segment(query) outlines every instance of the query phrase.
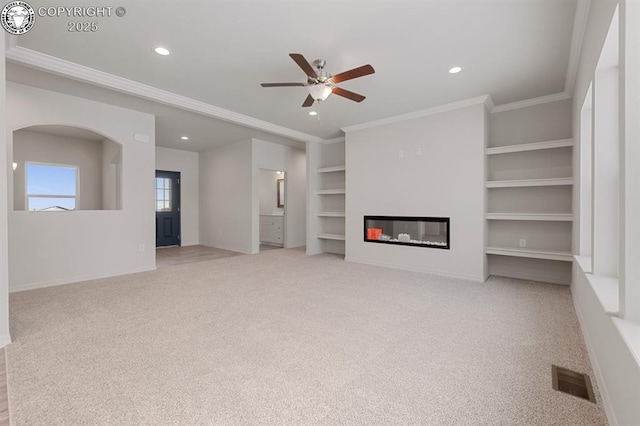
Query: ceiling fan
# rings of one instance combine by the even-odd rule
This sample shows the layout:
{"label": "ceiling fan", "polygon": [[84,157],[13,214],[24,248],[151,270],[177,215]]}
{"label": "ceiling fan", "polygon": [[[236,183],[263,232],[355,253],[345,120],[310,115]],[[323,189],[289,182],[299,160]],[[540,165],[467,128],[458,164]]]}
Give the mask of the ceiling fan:
{"label": "ceiling fan", "polygon": [[334,84],[375,73],[374,68],[368,64],[334,75],[328,74],[324,69],[326,61],[322,59],[318,59],[313,62],[313,66],[306,60],[302,54],[293,53],[288,54],[304,72],[307,76],[307,83],[262,83],[261,87],[290,87],[295,86],[308,87],[309,94],[303,103],[301,107],[311,107],[315,101],[320,102],[324,100],[332,93],[360,103],[366,98],[364,96],[338,87]]}

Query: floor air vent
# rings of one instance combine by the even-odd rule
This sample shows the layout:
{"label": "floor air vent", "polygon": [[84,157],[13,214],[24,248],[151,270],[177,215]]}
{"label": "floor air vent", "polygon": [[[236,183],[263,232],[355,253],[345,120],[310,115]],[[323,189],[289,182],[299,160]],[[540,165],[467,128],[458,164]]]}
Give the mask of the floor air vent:
{"label": "floor air vent", "polygon": [[558,366],[552,365],[552,383],[553,389],[573,395],[590,401],[596,403],[590,379],[588,375],[572,371]]}

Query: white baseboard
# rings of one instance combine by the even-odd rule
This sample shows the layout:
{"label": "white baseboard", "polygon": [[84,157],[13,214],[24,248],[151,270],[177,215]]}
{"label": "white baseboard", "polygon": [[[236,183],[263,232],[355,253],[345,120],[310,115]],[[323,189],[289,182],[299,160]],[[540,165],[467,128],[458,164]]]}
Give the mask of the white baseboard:
{"label": "white baseboard", "polygon": [[414,272],[424,273],[453,278],[461,279],[478,282],[484,282],[485,278],[482,274],[477,276],[473,275],[461,274],[440,271],[424,268],[408,267],[404,265],[389,263],[372,262],[352,257],[345,257],[345,261],[370,265],[390,268]]}
{"label": "white baseboard", "polygon": [[[573,294],[573,286],[571,286],[572,298],[574,306],[585,344],[598,387],[599,392],[602,400],[602,403],[607,419],[610,426],[619,426],[613,406],[602,371],[600,367],[588,334],[585,331],[584,321],[582,313],[574,295]],[[574,282],[579,280],[574,280]]]}
{"label": "white baseboard", "polygon": [[11,342],[11,337],[8,335],[2,335],[4,336],[0,336],[0,348],[2,348],[10,344]]}
{"label": "white baseboard", "polygon": [[27,283],[15,285],[10,285],[9,290],[10,293],[37,289],[57,286],[79,282],[88,281],[111,277],[131,274],[156,270],[155,265],[154,267],[136,268],[128,270],[124,270],[111,273],[81,276],[33,283]]}

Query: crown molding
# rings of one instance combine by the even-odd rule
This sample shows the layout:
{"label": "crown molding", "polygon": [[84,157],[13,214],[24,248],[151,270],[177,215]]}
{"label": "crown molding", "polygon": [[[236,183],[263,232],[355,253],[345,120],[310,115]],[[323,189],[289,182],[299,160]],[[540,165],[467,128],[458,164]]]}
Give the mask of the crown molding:
{"label": "crown molding", "polygon": [[566,93],[570,96],[572,96],[578,69],[582,48],[591,2],[591,0],[578,0],[575,13],[573,29],[570,52],[564,91]]}
{"label": "crown molding", "polygon": [[463,108],[475,105],[484,104],[490,110],[489,106],[493,105],[493,102],[488,94],[476,97],[454,102],[409,113],[399,115],[345,127],[341,129],[345,132],[355,131],[373,127],[391,124],[423,117]]}
{"label": "crown molding", "polygon": [[335,138],[329,139],[325,139],[320,143],[327,144],[331,144],[336,143],[345,142],[345,136],[340,136]]}
{"label": "crown molding", "polygon": [[571,99],[571,96],[564,92],[556,93],[557,94],[548,95],[536,98],[528,99],[511,103],[495,106],[491,112],[494,113],[523,108],[548,103],[564,100]]}
{"label": "crown molding", "polygon": [[5,32],[4,33],[5,52],[10,50],[16,47],[17,45],[18,36],[16,35],[12,35]]}
{"label": "crown molding", "polygon": [[304,142],[321,142],[325,139],[241,114],[184,96],[144,84],[48,55],[18,46],[6,51],[6,60],[42,70],[73,79],[153,101],[188,111],[197,113],[214,118]]}

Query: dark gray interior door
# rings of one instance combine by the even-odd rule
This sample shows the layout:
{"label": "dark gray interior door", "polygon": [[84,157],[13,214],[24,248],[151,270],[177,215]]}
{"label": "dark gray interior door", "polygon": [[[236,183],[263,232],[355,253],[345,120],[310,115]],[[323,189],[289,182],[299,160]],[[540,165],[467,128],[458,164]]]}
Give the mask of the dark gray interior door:
{"label": "dark gray interior door", "polygon": [[156,195],[156,247],[163,246],[180,245],[180,172],[160,171],[156,171],[155,187]]}

